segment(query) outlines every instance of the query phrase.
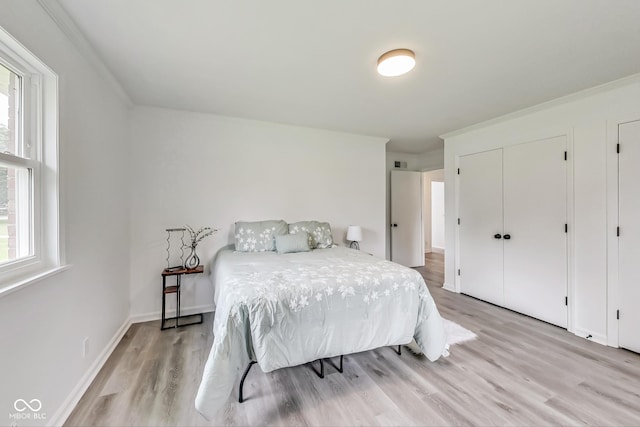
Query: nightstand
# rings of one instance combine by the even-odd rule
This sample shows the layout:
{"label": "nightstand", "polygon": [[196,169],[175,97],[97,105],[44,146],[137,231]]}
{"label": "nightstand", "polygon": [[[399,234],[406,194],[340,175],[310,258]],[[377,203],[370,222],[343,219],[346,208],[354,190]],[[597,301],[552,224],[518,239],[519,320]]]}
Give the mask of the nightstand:
{"label": "nightstand", "polygon": [[[196,324],[201,324],[203,321],[203,317],[202,313],[183,316],[180,315],[180,311],[181,279],[183,275],[199,274],[203,273],[204,269],[203,265],[200,265],[193,269],[187,269],[183,268],[175,269],[164,269],[161,274],[162,278],[162,309],[161,330],[172,328],[176,328]],[[166,318],[166,295],[176,293],[176,317]],[[181,324],[179,319],[189,318],[195,316],[199,316],[199,321],[185,323]],[[167,286],[167,278],[172,276],[176,277],[176,286]],[[165,323],[170,320],[174,320],[174,326],[165,327]]]}

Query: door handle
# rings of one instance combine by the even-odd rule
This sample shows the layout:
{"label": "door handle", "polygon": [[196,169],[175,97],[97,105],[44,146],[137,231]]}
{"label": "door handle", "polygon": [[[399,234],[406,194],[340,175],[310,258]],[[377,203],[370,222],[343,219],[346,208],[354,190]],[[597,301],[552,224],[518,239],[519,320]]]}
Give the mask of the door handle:
{"label": "door handle", "polygon": [[506,234],[502,237],[506,240],[510,240],[511,238],[510,234]]}
{"label": "door handle", "polygon": [[501,234],[495,234],[494,237],[496,239],[500,239],[502,238]]}
{"label": "door handle", "polygon": [[398,227],[398,224],[397,223],[393,223],[392,226],[393,227]]}

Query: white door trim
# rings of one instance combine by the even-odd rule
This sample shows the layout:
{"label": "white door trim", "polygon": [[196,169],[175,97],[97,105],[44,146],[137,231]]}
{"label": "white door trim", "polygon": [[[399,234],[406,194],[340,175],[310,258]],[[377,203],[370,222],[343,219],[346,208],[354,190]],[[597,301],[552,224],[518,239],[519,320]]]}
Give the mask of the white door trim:
{"label": "white door trim", "polygon": [[567,197],[566,206],[567,211],[566,215],[568,228],[567,241],[567,294],[568,298],[567,315],[567,330],[575,334],[575,231],[575,209],[574,186],[574,128],[570,127],[565,134],[566,140],[567,157],[566,174],[566,193]]}

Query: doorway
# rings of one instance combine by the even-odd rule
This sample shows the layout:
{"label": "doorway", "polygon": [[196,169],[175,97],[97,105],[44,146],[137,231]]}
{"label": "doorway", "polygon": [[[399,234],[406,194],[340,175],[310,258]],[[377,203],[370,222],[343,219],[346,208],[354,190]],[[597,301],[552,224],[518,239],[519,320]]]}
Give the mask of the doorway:
{"label": "doorway", "polygon": [[443,254],[445,246],[445,239],[444,234],[445,230],[444,205],[444,182],[436,181],[431,181],[431,251]]}
{"label": "doorway", "polygon": [[425,258],[425,278],[430,281],[442,286],[444,279],[445,228],[445,222],[444,199],[445,192],[444,183],[444,169],[440,169],[426,172],[423,172],[423,219]]}

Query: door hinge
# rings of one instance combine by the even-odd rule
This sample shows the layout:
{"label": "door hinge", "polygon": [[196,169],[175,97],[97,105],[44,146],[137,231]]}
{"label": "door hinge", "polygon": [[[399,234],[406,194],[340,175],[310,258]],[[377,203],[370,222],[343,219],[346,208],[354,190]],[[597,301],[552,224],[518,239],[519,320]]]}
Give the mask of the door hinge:
{"label": "door hinge", "polygon": [[568,233],[568,225],[569,224],[565,223],[564,228],[565,233]]}
{"label": "door hinge", "polygon": [[567,151],[564,151],[564,159],[566,162],[567,158]]}
{"label": "door hinge", "polygon": [[620,235],[620,228],[618,225],[616,232],[617,237],[621,236]]}
{"label": "door hinge", "polygon": [[458,218],[457,221],[458,225],[460,225],[460,218]]}
{"label": "door hinge", "polygon": [[457,169],[457,174],[460,175],[460,168]]}
{"label": "door hinge", "polygon": [[616,151],[619,155],[620,151],[620,144],[618,144],[620,143],[616,144]]}
{"label": "door hinge", "polygon": [[620,318],[620,312],[618,309],[616,312],[616,319],[619,320]]}
{"label": "door hinge", "polygon": [[568,297],[565,297],[565,306],[568,306]]}
{"label": "door hinge", "polygon": [[460,276],[461,272],[460,268],[459,270],[458,268],[458,276]]}

